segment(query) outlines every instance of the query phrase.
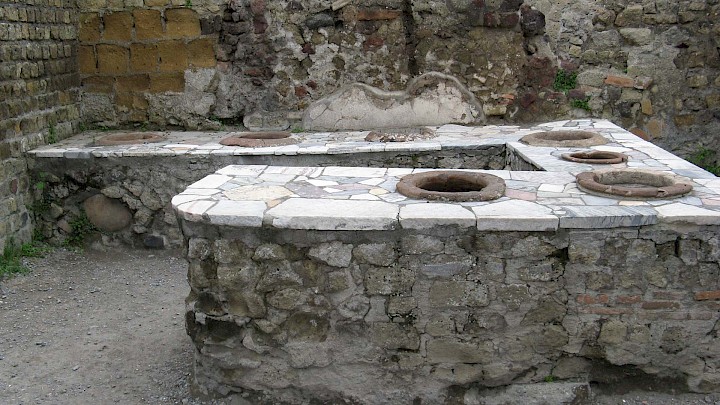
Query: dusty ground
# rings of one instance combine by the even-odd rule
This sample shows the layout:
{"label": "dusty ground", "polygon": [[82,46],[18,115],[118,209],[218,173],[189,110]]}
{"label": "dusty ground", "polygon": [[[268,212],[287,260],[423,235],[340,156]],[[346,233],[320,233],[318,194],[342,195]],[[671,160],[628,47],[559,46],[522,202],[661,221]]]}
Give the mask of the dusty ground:
{"label": "dusty ground", "polygon": [[[204,402],[190,397],[190,381],[192,346],[184,331],[183,317],[184,307],[183,301],[188,292],[185,263],[178,251],[151,251],[114,248],[106,251],[88,249],[81,253],[58,250],[41,259],[33,259],[27,262],[32,272],[0,282],[0,404],[223,404],[248,403],[238,398],[228,400]],[[628,393],[603,393],[592,401],[596,404],[629,404],[638,405],[661,404],[720,404],[720,394],[707,395],[654,393],[635,390]]]}

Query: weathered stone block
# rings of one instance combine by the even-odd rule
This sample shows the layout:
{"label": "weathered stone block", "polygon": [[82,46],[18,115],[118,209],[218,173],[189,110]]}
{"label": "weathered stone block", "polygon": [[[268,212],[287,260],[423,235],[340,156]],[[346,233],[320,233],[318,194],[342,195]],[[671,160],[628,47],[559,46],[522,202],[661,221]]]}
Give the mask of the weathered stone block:
{"label": "weathered stone block", "polygon": [[272,243],[268,243],[258,246],[255,250],[253,256],[253,260],[258,261],[262,261],[266,260],[277,261],[286,259],[286,255],[282,246]]}
{"label": "weathered stone block", "polygon": [[[125,92],[118,91],[115,95],[115,100],[117,105],[125,108],[129,111],[130,110],[147,110],[148,103],[144,96],[141,94]],[[150,222],[148,217],[146,225]],[[136,219],[136,223],[138,222]]]}
{"label": "weathered stone block", "polygon": [[605,84],[618,87],[625,87],[632,88],[634,84],[634,80],[630,77],[624,76],[608,75],[605,80]]}
{"label": "weathered stone block", "polygon": [[159,59],[156,45],[152,44],[144,44],[134,43],[130,45],[130,68],[131,72],[143,73],[146,72],[153,72],[157,70]]}
{"label": "weathered stone block", "polygon": [[653,35],[652,31],[648,28],[621,28],[619,31],[621,36],[629,43],[632,45],[640,46],[647,45],[651,43],[653,39]]}
{"label": "weathered stone block", "polygon": [[247,291],[238,291],[230,294],[226,297],[227,301],[226,307],[228,312],[233,315],[242,317],[261,318],[266,315],[266,307],[263,299],[261,295]]}
{"label": "weathered stone block", "polygon": [[393,323],[382,323],[376,322],[371,325],[370,332],[373,342],[384,349],[393,350],[401,349],[412,350],[418,350],[420,345],[420,338],[419,334],[415,328],[409,325]]}
{"label": "weathered stone block", "polygon": [[287,331],[288,341],[311,342],[322,342],[326,340],[330,325],[328,319],[316,314],[305,312],[299,312],[292,315],[286,320],[282,326]]}
{"label": "weathered stone block", "polygon": [[78,39],[82,42],[96,42],[100,40],[101,36],[100,27],[101,21],[99,15],[96,13],[82,13],[79,18],[79,22]]}
{"label": "weathered stone block", "polygon": [[430,288],[429,297],[431,305],[438,308],[447,307],[467,306],[476,307],[487,306],[489,302],[487,286],[473,282],[465,281],[437,281],[432,283]]}
{"label": "weathered stone block", "polygon": [[[150,80],[148,75],[133,75],[129,76],[121,76],[116,78],[116,88],[118,92],[143,91],[148,89],[149,87]],[[161,208],[160,206],[155,209]]]}
{"label": "weathered stone block", "polygon": [[121,230],[129,225],[132,219],[132,215],[128,208],[118,200],[111,199],[101,194],[97,194],[84,201],[83,208],[88,218],[93,225],[101,231],[110,232],[115,232]]}
{"label": "weathered stone block", "polygon": [[103,20],[104,25],[103,36],[104,40],[117,41],[130,41],[132,37],[133,21],[131,14],[128,12],[116,12],[104,15]]}
{"label": "weathered stone block", "polygon": [[494,352],[492,342],[485,342],[481,341],[477,342],[464,342],[450,338],[438,338],[427,341],[427,363],[488,363],[492,360]]}
{"label": "weathered stone block", "polygon": [[604,323],[601,329],[600,334],[598,338],[598,342],[602,344],[608,344],[612,345],[620,344],[626,340],[627,332],[627,324],[621,321],[617,320],[609,320],[608,322]]}
{"label": "weathered stone block", "polygon": [[409,254],[433,254],[442,253],[444,250],[444,244],[441,240],[431,236],[423,235],[411,235],[402,239],[401,244],[402,251]]}
{"label": "weathered stone block", "polygon": [[200,35],[200,24],[197,12],[191,9],[185,8],[176,8],[174,9],[167,9],[165,12],[166,26],[165,37],[173,39],[186,38],[193,38]]}
{"label": "weathered stone block", "polygon": [[184,75],[181,71],[180,72],[172,73],[150,74],[150,86],[149,90],[151,93],[174,92],[180,92],[184,91],[185,83]]}
{"label": "weathered stone block", "polygon": [[280,262],[273,265],[264,264],[264,273],[256,287],[257,290],[263,292],[276,291],[285,287],[290,287],[301,286],[303,283],[302,278],[292,270],[288,262]]}
{"label": "weathered stone block", "polygon": [[640,24],[642,22],[643,12],[643,6],[639,4],[633,4],[628,6],[618,14],[615,20],[615,25],[621,27]]}
{"label": "weathered stone block", "polygon": [[115,45],[100,44],[96,46],[98,63],[98,72],[106,74],[120,74],[128,72],[129,62],[129,52],[128,48]]}
{"label": "weathered stone block", "polygon": [[417,300],[413,297],[389,297],[387,305],[387,313],[392,316],[406,316],[412,313],[413,310],[418,307]]}
{"label": "weathered stone block", "polygon": [[351,286],[350,280],[348,276],[345,272],[341,271],[336,271],[328,274],[327,289],[328,292],[338,292],[343,291],[347,289]]}
{"label": "weathered stone block", "polygon": [[217,62],[215,57],[215,53],[214,49],[215,41],[213,38],[199,38],[188,43],[189,65],[196,67],[203,67],[207,68],[215,66]]}
{"label": "weathered stone block", "polygon": [[363,244],[356,246],[353,250],[353,255],[359,263],[366,263],[378,266],[389,266],[393,264],[397,258],[397,254],[394,245],[387,243],[375,243],[371,244]]}
{"label": "weathered stone block", "polygon": [[338,241],[320,244],[311,248],[308,253],[309,257],[320,261],[334,267],[348,267],[351,261],[353,245],[349,244],[344,244]]}
{"label": "weathered stone block", "polygon": [[80,74],[92,74],[97,72],[97,61],[95,55],[95,50],[93,46],[78,46],[78,66]]}
{"label": "weathered stone block", "polygon": [[299,306],[304,304],[307,299],[307,294],[296,289],[292,288],[288,288],[269,294],[267,300],[268,304],[276,308],[286,310],[291,310]]}
{"label": "weathered stone block", "polygon": [[374,295],[390,295],[404,292],[411,289],[415,281],[416,275],[412,270],[401,267],[384,268],[380,267],[370,267],[365,274],[365,284],[367,294]]}
{"label": "weathered stone block", "polygon": [[137,40],[157,39],[162,38],[164,34],[163,32],[162,17],[160,11],[154,10],[137,9],[132,12],[135,24],[135,35]]}
{"label": "weathered stone block", "polygon": [[159,72],[173,72],[184,71],[188,65],[188,53],[186,44],[181,41],[162,41],[157,43],[157,47],[159,60]]}

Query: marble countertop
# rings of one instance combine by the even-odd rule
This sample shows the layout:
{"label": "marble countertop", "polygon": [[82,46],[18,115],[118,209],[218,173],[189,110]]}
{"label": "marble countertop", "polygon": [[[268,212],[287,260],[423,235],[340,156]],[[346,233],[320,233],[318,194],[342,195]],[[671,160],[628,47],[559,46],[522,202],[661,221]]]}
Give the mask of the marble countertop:
{"label": "marble countertop", "polygon": [[[720,225],[720,179],[690,163],[636,136],[606,120],[589,119],[544,123],[529,127],[509,126],[470,127],[457,125],[445,125],[435,129],[435,138],[413,142],[377,143],[363,141],[369,131],[306,133],[291,134],[298,142],[292,145],[252,148],[220,145],[219,141],[231,134],[227,132],[165,132],[166,140],[156,143],[116,146],[91,146],[95,140],[108,132],[88,132],[27,152],[37,158],[88,159],[92,158],[214,155],[222,156],[333,154],[459,150],[504,144],[512,152],[544,171],[480,171],[504,178],[507,188],[504,198],[488,202],[445,203],[410,199],[396,193],[395,186],[401,176],[433,169],[325,167],[228,166],[191,185],[173,200],[173,206],[184,219],[222,225],[331,230],[414,229],[445,225],[456,225],[484,230],[541,231],[562,228],[607,228],[681,222],[702,225]],[[690,194],[677,199],[644,201],[632,201],[592,195],[577,189],[574,174],[602,168],[635,168],[676,174],[692,180],[694,189]],[[570,129],[599,132],[608,140],[608,144],[586,148],[559,148],[530,146],[518,141],[525,135],[535,132]],[[629,161],[612,165],[593,165],[569,162],[559,158],[562,153],[589,149],[625,153]]]}
{"label": "marble countertop", "polygon": [[562,228],[609,228],[681,222],[702,225],[720,225],[720,178],[694,179],[692,193],[676,199],[644,201],[624,200],[590,195],[578,189],[573,175],[566,172],[488,170],[478,171],[502,177],[506,183],[505,196],[495,201],[448,203],[411,199],[396,192],[395,187],[401,176],[433,170],[421,169],[349,167],[285,167],[254,165],[233,165],[224,168],[191,185],[171,201],[175,209],[186,220],[218,225],[327,230],[352,230],[419,229],[448,225],[498,231],[547,231]]}

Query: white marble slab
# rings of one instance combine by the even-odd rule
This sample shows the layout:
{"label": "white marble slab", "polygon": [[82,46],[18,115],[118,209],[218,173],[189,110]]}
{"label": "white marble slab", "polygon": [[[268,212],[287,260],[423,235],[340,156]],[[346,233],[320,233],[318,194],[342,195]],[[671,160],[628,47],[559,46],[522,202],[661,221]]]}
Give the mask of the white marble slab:
{"label": "white marble slab", "polygon": [[376,201],[339,200],[296,198],[290,198],[266,212],[267,218],[273,227],[295,229],[334,230],[353,230],[357,231],[370,230],[388,230],[397,228],[398,222],[399,206],[385,202]]}

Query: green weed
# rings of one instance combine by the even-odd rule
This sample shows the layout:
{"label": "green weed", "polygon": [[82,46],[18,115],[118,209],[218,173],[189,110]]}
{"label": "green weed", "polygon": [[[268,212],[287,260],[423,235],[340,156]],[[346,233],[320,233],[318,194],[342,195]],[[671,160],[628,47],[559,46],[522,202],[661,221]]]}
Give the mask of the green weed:
{"label": "green weed", "polygon": [[15,242],[13,238],[9,238],[6,242],[2,256],[0,256],[0,279],[14,274],[25,273],[30,270],[23,264],[22,259],[26,257],[41,257],[51,249],[35,241],[31,243],[26,243],[18,246]]}
{"label": "green weed", "polygon": [[556,76],[553,85],[554,89],[561,92],[566,93],[570,90],[575,89],[577,85],[577,72],[570,72],[560,69],[556,72]]}
{"label": "green weed", "polygon": [[717,176],[720,176],[720,164],[717,163],[716,155],[716,151],[703,147],[699,151],[689,157],[688,161],[700,167]]}
{"label": "green weed", "polygon": [[586,97],[585,99],[574,99],[570,101],[571,106],[575,108],[580,108],[590,112],[591,109],[589,103],[590,97]]}
{"label": "green weed", "polygon": [[96,229],[90,221],[84,211],[70,221],[71,231],[64,241],[63,244],[68,247],[78,248],[83,246],[86,239],[92,232],[96,231]]}
{"label": "green weed", "polygon": [[556,378],[556,377],[552,375],[549,375],[544,378],[544,380],[545,382],[550,383],[555,382]]}
{"label": "green weed", "polygon": [[58,142],[57,132],[54,124],[51,123],[48,130],[48,136],[47,141],[49,144],[53,144]]}

